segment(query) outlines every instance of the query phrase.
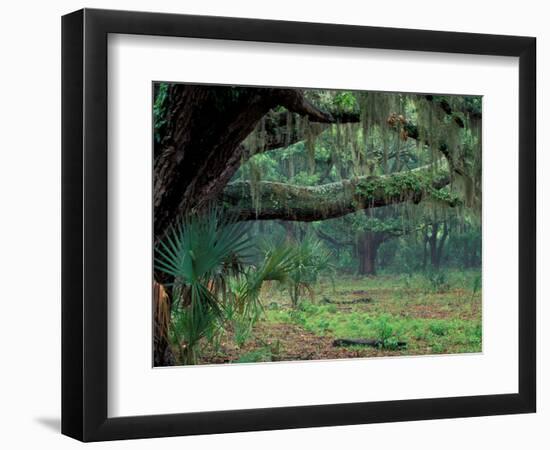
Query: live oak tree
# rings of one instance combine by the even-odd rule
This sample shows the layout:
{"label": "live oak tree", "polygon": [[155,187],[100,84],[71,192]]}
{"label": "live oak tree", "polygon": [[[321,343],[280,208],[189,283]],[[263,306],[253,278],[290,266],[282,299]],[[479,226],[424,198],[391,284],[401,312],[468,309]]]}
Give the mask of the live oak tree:
{"label": "live oak tree", "polygon": [[[477,132],[480,113],[468,103],[460,110],[454,111],[448,101],[426,96],[417,101],[426,124],[420,127],[401,115],[393,117],[391,100],[398,96],[394,94],[372,94],[373,99],[359,99],[357,111],[343,109],[323,110],[308,99],[303,90],[294,89],[220,87],[174,84],[166,87],[162,107],[164,115],[157,130],[159,138],[155,145],[154,166],[154,184],[155,238],[161,237],[171,222],[182,215],[202,208],[214,201],[223,201],[245,220],[277,219],[311,221],[335,217],[358,210],[408,201],[418,202],[424,197],[435,193],[450,183],[453,175],[462,176],[471,197],[475,191],[476,178],[468,166],[478,164],[468,154],[477,155],[473,144],[465,145],[460,142],[459,131]],[[337,182],[308,187],[265,181],[254,186],[250,180],[230,182],[241,165],[256,154],[284,148],[298,141],[311,141],[333,123],[337,130],[353,123],[363,131],[361,139],[376,125],[387,131],[395,131],[403,142],[413,138],[423,147],[444,156],[447,166],[437,170],[438,159],[428,166],[386,175],[377,175],[375,171]],[[262,196],[259,209],[253,206],[255,191]],[[370,160],[358,156],[358,163],[368,166]],[[258,143],[251,144],[250,134],[254,134]],[[286,199],[285,206],[276,199]],[[385,149],[386,161],[389,151]]]}
{"label": "live oak tree", "polygon": [[[178,218],[205,210],[215,204],[242,220],[271,220],[316,222],[396,204],[417,204],[424,200],[453,207],[480,206],[481,163],[480,140],[481,107],[479,98],[362,92],[307,90],[291,88],[265,88],[176,84],[156,84],[154,104],[155,128],[153,190],[154,222],[154,242],[158,243]],[[288,161],[288,182],[264,179],[261,171],[253,170],[258,155],[280,152],[302,142],[310,161],[310,174],[319,173],[315,184],[297,184],[293,172],[292,161]],[[330,154],[325,167],[316,168],[315,154],[317,141],[323,141]],[[155,335],[155,364],[166,364],[166,340]],[[239,169],[248,166],[248,176],[238,176]],[[157,282],[168,282],[161,273],[155,273]],[[375,271],[366,262],[362,272]]]}
{"label": "live oak tree", "polygon": [[403,213],[398,206],[391,205],[381,208],[369,209],[345,216],[341,219],[321,222],[315,227],[315,232],[319,238],[326,242],[329,248],[333,249],[338,255],[343,248],[349,249],[357,260],[356,273],[360,275],[376,275],[378,254],[380,247],[386,242],[415,233],[423,228],[423,222],[419,221],[403,220],[401,216]]}

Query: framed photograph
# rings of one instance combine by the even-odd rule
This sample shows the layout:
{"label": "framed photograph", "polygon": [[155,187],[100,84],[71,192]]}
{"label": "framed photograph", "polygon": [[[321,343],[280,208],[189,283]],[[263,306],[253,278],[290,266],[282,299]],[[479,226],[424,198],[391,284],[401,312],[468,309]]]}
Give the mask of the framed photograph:
{"label": "framed photograph", "polygon": [[84,9],[62,17],[62,288],[62,433],[83,441],[93,441],[536,412],[535,280],[536,38],[309,23]]}

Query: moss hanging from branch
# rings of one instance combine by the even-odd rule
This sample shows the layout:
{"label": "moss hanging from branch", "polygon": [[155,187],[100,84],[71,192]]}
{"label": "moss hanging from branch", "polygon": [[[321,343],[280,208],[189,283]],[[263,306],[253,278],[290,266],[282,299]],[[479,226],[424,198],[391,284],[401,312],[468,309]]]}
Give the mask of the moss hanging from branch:
{"label": "moss hanging from branch", "polygon": [[355,179],[315,186],[301,186],[275,182],[263,182],[260,190],[262,208],[258,212],[250,182],[235,182],[227,186],[223,198],[225,206],[242,220],[257,220],[276,219],[306,221],[314,221],[343,216],[362,209],[374,208],[405,202],[419,203],[423,198],[432,199],[437,197],[441,201],[448,201],[448,206],[456,206],[460,200],[450,193],[440,190],[449,183],[448,170],[443,169],[437,173],[435,179],[431,173],[431,168],[425,167],[419,169],[381,177],[362,177]]}
{"label": "moss hanging from branch", "polygon": [[[411,94],[372,92],[338,92],[324,91],[316,95],[305,95],[310,103],[306,113],[302,114],[297,106],[292,112],[284,110],[280,113],[276,139],[289,149],[280,160],[289,181],[309,185],[327,179],[329,172],[323,169],[323,176],[313,177],[320,170],[317,166],[317,144],[328,153],[329,169],[334,166],[332,178],[347,180],[354,186],[361,177],[396,173],[405,176],[412,168],[430,162],[430,175],[433,180],[444,169],[450,174],[450,186],[443,190],[428,188],[422,190],[422,198],[431,200],[427,208],[437,211],[459,203],[458,196],[462,198],[464,206],[477,208],[481,201],[481,138],[480,113],[461,112],[466,109],[464,97],[440,97]],[[261,216],[265,197],[262,169],[252,159],[244,177],[242,170],[239,180],[250,184],[249,191],[256,215]],[[264,118],[245,141],[252,154],[262,153],[267,149],[266,124],[273,125]],[[399,197],[393,191],[384,201],[415,202],[418,197]],[[329,114],[311,114],[318,105],[332,109]],[[407,206],[401,209],[404,221],[413,214],[414,208]],[[329,121],[320,130],[315,120]],[[301,136],[302,144],[293,148],[297,136]],[[364,192],[360,195],[361,201],[369,200]],[[334,117],[336,122],[331,124],[329,117]],[[402,186],[408,193],[412,187]],[[324,129],[323,138],[318,135]],[[355,113],[359,119],[352,120]],[[366,188],[362,182],[357,186]],[[441,158],[442,152],[447,161]]]}

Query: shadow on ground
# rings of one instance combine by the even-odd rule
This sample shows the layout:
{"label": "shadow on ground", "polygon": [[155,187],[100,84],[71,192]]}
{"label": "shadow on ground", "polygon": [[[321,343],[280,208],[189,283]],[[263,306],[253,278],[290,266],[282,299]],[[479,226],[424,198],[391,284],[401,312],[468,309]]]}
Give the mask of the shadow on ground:
{"label": "shadow on ground", "polygon": [[40,418],[35,418],[35,421],[51,431],[58,433],[62,432],[61,431],[61,419],[58,417],[38,417]]}

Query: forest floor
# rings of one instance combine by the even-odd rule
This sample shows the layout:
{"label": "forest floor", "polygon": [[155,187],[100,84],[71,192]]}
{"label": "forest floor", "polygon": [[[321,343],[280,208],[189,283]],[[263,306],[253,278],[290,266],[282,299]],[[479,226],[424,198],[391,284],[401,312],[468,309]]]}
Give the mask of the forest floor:
{"label": "forest floor", "polygon": [[[481,352],[482,328],[479,270],[465,271],[446,271],[444,277],[435,277],[422,274],[406,275],[381,275],[373,277],[339,276],[334,280],[324,280],[315,286],[314,297],[304,297],[297,308],[292,308],[287,292],[274,287],[265,288],[261,298],[265,309],[263,316],[249,332],[236,330],[229,331],[214,348],[210,347],[203,350],[199,364],[264,362],[269,361],[309,360],[388,356],[444,354]],[[354,345],[341,347],[333,346],[335,339],[366,339],[379,341],[375,347]]]}

